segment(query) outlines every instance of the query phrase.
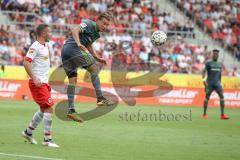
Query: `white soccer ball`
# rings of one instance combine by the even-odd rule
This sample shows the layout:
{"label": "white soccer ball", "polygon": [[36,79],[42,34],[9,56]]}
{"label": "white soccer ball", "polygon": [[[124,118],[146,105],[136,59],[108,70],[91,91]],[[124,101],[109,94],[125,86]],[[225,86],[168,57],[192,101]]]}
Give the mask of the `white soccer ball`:
{"label": "white soccer ball", "polygon": [[167,36],[165,32],[158,30],[154,32],[153,33],[151,37],[151,41],[153,45],[158,47],[159,46],[163,45],[166,41],[167,40]]}

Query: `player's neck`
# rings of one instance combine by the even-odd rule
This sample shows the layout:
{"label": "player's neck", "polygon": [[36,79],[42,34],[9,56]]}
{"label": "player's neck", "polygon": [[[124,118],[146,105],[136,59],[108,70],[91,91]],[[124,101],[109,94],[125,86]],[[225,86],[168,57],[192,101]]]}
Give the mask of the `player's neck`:
{"label": "player's neck", "polygon": [[45,40],[42,38],[41,37],[37,37],[37,40],[40,44],[45,45]]}

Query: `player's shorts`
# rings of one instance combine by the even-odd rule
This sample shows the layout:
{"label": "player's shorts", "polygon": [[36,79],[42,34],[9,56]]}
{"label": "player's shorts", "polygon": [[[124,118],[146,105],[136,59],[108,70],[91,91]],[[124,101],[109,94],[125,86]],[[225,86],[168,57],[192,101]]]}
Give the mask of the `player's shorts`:
{"label": "player's shorts", "polygon": [[208,87],[206,89],[206,94],[211,94],[214,90],[218,93],[217,94],[221,95],[220,94],[222,95],[223,94],[223,90],[221,84],[217,83],[208,83]]}
{"label": "player's shorts", "polygon": [[81,50],[80,49],[76,44],[74,44],[68,43],[64,45],[61,52],[61,56],[63,65],[63,67],[66,73],[69,78],[73,77],[77,77],[77,69],[80,67],[85,69],[89,67],[93,64],[95,63],[95,61],[94,57],[90,54]]}
{"label": "player's shorts", "polygon": [[54,103],[51,97],[51,88],[48,84],[44,83],[39,87],[38,87],[32,82],[34,81],[30,79],[29,82],[29,87],[33,98],[35,102],[39,105],[41,109],[44,109],[52,107],[54,104]]}

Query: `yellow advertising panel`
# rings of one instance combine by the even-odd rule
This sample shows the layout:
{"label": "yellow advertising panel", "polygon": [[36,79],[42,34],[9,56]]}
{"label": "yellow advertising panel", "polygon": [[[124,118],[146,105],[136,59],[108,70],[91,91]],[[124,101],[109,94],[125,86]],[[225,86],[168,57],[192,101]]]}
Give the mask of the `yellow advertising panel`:
{"label": "yellow advertising panel", "polygon": [[[102,70],[100,73],[101,84],[102,83],[108,84],[114,82],[115,84],[144,85],[160,85],[165,83],[169,83],[175,87],[181,87],[202,88],[203,86],[202,79],[200,75],[177,74],[160,74],[145,72],[126,72],[114,71],[114,72]],[[29,79],[28,78],[27,74],[25,71],[23,67],[15,66],[7,66],[6,65],[4,74],[0,74],[2,75],[0,79],[23,80]],[[222,84],[225,89],[240,89],[240,78],[234,77],[223,77],[222,80]],[[62,68],[57,70],[57,72],[55,68],[51,68],[49,72],[52,80],[60,80],[64,79],[66,82],[67,80],[64,70]],[[83,70],[79,69],[78,74],[78,81],[79,83],[84,82],[90,82],[90,76]]]}

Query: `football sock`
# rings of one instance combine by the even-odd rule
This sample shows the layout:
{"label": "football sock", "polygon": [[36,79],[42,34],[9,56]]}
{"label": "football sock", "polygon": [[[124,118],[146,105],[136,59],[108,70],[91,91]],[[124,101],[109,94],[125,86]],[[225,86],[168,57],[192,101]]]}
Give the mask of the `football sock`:
{"label": "football sock", "polygon": [[220,107],[221,113],[223,116],[224,112],[224,99],[220,99]]}
{"label": "football sock", "polygon": [[69,84],[67,90],[68,101],[69,105],[69,109],[74,109],[74,105],[75,91],[75,85],[71,84]]}
{"label": "football sock", "polygon": [[95,89],[96,95],[98,97],[103,97],[101,89],[99,77],[97,72],[93,72],[95,73],[91,73],[91,80],[93,85]]}
{"label": "football sock", "polygon": [[51,134],[52,120],[52,113],[44,113],[43,119],[44,133],[44,139],[47,140],[52,139]]}
{"label": "football sock", "polygon": [[43,112],[39,111],[37,111],[34,115],[31,122],[30,121],[28,128],[27,126],[26,132],[31,135],[33,130],[35,129],[42,120],[43,118]]}
{"label": "football sock", "polygon": [[204,108],[204,113],[202,114],[206,114],[207,112],[208,103],[208,99],[205,99],[204,101],[204,105],[203,110]]}

